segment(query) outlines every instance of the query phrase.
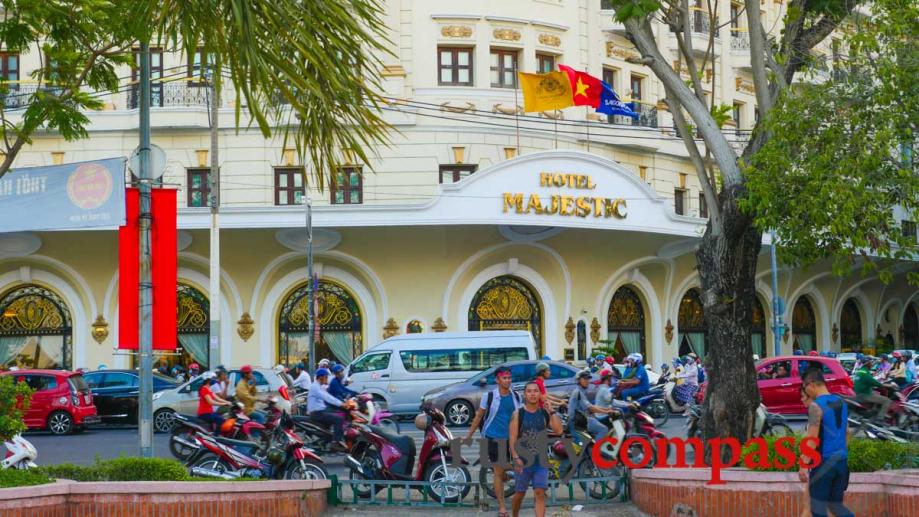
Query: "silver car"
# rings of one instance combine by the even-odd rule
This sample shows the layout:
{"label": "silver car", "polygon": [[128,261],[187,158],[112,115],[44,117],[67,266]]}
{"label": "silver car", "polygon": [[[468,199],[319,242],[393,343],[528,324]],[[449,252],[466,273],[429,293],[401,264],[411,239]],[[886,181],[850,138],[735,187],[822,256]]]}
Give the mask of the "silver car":
{"label": "silver car", "polygon": [[[422,399],[422,405],[430,405],[444,412],[449,425],[458,426],[467,426],[474,416],[483,396],[496,388],[495,373],[497,365],[464,381],[447,385],[427,392]],[[512,379],[512,389],[521,394],[527,382],[535,378],[535,366],[541,362],[547,362],[550,367],[550,377],[545,381],[546,391],[567,400],[576,385],[575,376],[581,369],[562,362],[550,361],[527,360],[511,362],[500,365],[510,367]],[[597,387],[592,383],[589,388],[589,395],[592,400]],[[597,380],[595,374],[591,380]]]}
{"label": "silver car", "polygon": [[[175,413],[189,414],[193,415],[197,413],[199,399],[198,392],[203,382],[201,374],[175,388],[158,392],[153,395],[153,407],[154,427],[157,432],[171,432]],[[293,387],[287,374],[277,372],[271,368],[253,367],[253,375],[259,400],[263,399],[270,395],[277,395],[279,400],[278,408],[289,413],[296,411],[296,406],[291,404],[290,400],[293,395]],[[234,396],[236,385],[242,376],[239,369],[228,370],[228,396]]]}

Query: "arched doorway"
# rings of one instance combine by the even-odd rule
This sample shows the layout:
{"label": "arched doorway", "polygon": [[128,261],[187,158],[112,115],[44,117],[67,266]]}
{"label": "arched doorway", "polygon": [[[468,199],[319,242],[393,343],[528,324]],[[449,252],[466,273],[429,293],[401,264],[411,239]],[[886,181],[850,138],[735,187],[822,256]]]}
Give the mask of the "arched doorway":
{"label": "arched doorway", "polygon": [[610,303],[607,319],[608,330],[607,339],[614,350],[614,355],[617,360],[621,361],[626,355],[637,352],[647,359],[645,343],[645,322],[643,306],[637,294],[632,288],[623,286],[616,291]]}
{"label": "arched doorway", "polygon": [[840,318],[840,339],[842,350],[848,350],[853,351],[862,349],[862,328],[860,311],[856,302],[850,297],[843,305]]}
{"label": "arched doorway", "polygon": [[[320,280],[316,293],[316,309],[314,313],[319,337],[314,343],[317,358],[327,358],[346,364],[361,353],[363,340],[361,311],[354,296],[345,287],[329,281]],[[304,284],[289,294],[282,306],[279,317],[279,344],[278,355],[280,363],[289,365],[316,359],[308,357],[308,331],[309,325],[308,286]]]}
{"label": "arched doorway", "polygon": [[706,331],[704,323],[704,315],[699,290],[694,288],[686,292],[681,300],[678,313],[678,320],[680,340],[679,351],[680,356],[693,352],[703,359],[705,354],[706,338]]}
{"label": "arched doorway", "polygon": [[919,309],[914,304],[910,303],[907,307],[904,315],[903,324],[904,346],[905,348],[914,349],[919,347]]}
{"label": "arched doorway", "polygon": [[757,296],[754,296],[752,311],[751,336],[751,345],[752,353],[762,358],[766,358],[766,327],[765,312],[762,304]]}
{"label": "arched doorway", "polygon": [[[163,353],[154,349],[153,368],[165,368],[166,375],[171,375],[172,367],[179,366],[186,370],[190,364],[197,363],[202,371],[210,369],[209,358],[209,340],[210,334],[209,299],[202,291],[188,284],[178,282],[177,287],[177,310],[176,315],[177,337],[176,353]],[[132,355],[132,364],[135,369],[139,366],[139,359],[138,355]]]}
{"label": "arched doorway", "polygon": [[47,289],[34,285],[23,285],[8,291],[0,300],[0,366],[7,368],[14,366],[22,368],[64,369],[72,369],[72,322],[70,312],[65,302],[55,293]]}
{"label": "arched doorway", "polygon": [[538,355],[542,356],[544,352],[541,328],[541,304],[533,289],[516,277],[506,275],[493,278],[479,288],[469,308],[468,327],[469,331],[494,330],[526,330],[531,332],[538,348]]}
{"label": "arched doorway", "polygon": [[816,337],[816,321],[812,305],[806,297],[799,298],[794,307],[792,317],[792,331],[794,339],[793,348],[798,349],[805,353],[815,349]]}

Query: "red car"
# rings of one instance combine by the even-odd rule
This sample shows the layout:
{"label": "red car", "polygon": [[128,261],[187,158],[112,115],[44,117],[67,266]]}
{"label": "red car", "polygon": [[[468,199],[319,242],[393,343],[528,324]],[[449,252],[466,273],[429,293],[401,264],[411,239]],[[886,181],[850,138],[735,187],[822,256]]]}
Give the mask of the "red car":
{"label": "red car", "polygon": [[[829,392],[846,397],[854,397],[853,381],[837,359],[819,356],[782,356],[761,360],[756,366],[757,382],[762,402],[770,413],[795,414],[805,414],[806,411],[800,400],[801,376],[806,370],[819,364],[823,371],[824,378]],[[705,387],[704,383],[698,393],[697,400],[700,404]]]}
{"label": "red car", "polygon": [[24,415],[24,422],[31,429],[46,429],[57,436],[85,430],[86,426],[100,422],[94,405],[90,388],[79,373],[61,370],[46,370],[34,369],[3,372],[0,375],[12,376],[18,381],[25,382],[34,390],[29,408]]}

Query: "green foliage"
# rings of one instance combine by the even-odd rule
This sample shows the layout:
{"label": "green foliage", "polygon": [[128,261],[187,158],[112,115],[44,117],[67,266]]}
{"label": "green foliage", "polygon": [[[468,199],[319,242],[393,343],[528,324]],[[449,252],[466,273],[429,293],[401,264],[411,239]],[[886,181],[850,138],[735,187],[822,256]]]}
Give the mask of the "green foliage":
{"label": "green foliage", "polygon": [[[851,472],[872,472],[880,470],[915,468],[919,467],[919,443],[898,443],[878,440],[854,438],[850,440],[848,447],[848,467]],[[785,459],[778,456],[775,450],[775,444],[779,437],[764,437],[767,446],[769,467],[758,467],[751,469],[758,471],[795,471],[799,468],[796,462],[783,468],[776,466],[780,463],[786,463]],[[751,443],[742,449],[740,466],[745,466],[743,458],[759,450],[759,444]],[[799,453],[798,445],[803,436],[799,434],[794,436],[795,441],[792,447],[786,447],[794,452],[796,459]]]}
{"label": "green foliage", "polygon": [[621,23],[629,19],[643,19],[661,9],[662,5],[659,0],[613,0],[610,2],[615,11],[615,19]]}
{"label": "green foliage", "polygon": [[21,470],[17,469],[5,469],[0,471],[0,488],[7,488],[29,486],[45,484],[53,482],[48,476],[36,469]]}
{"label": "green foliage", "polygon": [[[20,1],[0,0],[0,42],[5,52],[38,55],[42,65],[29,79],[38,85],[35,95],[13,91],[0,79],[0,96],[17,95],[17,108],[0,109],[0,147],[11,161],[37,130],[54,130],[68,140],[88,137],[86,111],[102,109],[101,98],[84,90],[113,91],[127,87],[127,79],[118,76],[134,63],[133,50],[140,41],[191,56],[199,46],[221,72],[214,75],[217,86],[231,78],[238,101],[235,105],[237,126],[256,124],[266,138],[280,136],[285,146],[291,140],[303,159],[309,157],[312,173],[320,187],[342,160],[343,149],[352,150],[365,164],[370,162],[366,148],[387,142],[388,126],[380,116],[380,58],[386,54],[386,31],[380,0],[324,0],[316,3],[293,0],[67,0]],[[184,74],[184,67],[179,71],[164,71],[164,76]],[[9,166],[0,164],[0,177]]]}
{"label": "green foliage", "polygon": [[710,112],[713,119],[719,128],[723,128],[724,124],[733,117],[733,112],[732,114],[733,106],[724,104],[720,104],[711,107]]}
{"label": "green foliage", "polygon": [[59,479],[69,479],[77,481],[184,481],[199,479],[190,477],[182,463],[172,459],[154,458],[120,457],[115,459],[105,460],[98,460],[92,465],[86,466],[70,464],[64,464],[40,467],[40,472],[49,477]]}
{"label": "green foliage", "polygon": [[[900,220],[919,221],[919,161],[902,157],[916,155],[919,120],[919,43],[919,4],[905,0],[880,0],[872,4],[872,21],[846,37],[848,55],[844,65],[838,63],[832,81],[786,91],[763,123],[770,136],[747,169],[749,195],[741,206],[755,217],[758,228],[778,230],[780,259],[788,265],[799,266],[826,259],[832,261],[834,274],[848,274],[860,255],[862,274],[877,271],[882,281],[891,282],[893,259],[906,260],[919,251],[915,238],[903,234]],[[910,282],[919,283],[919,273],[908,273]]]}
{"label": "green foliage", "polygon": [[0,440],[5,440],[28,430],[22,419],[24,411],[28,409],[33,390],[23,382],[16,382],[13,375],[0,376]]}

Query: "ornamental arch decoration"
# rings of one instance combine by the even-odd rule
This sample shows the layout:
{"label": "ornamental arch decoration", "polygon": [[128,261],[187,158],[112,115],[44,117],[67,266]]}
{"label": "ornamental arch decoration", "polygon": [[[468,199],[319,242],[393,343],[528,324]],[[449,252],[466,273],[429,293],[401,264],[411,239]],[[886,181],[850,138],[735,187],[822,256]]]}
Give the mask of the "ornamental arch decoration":
{"label": "ornamental arch decoration", "polygon": [[796,301],[792,314],[792,334],[794,338],[793,344],[793,348],[800,350],[805,353],[812,350],[816,350],[816,334],[817,324],[815,314],[812,303],[807,296],[802,296]]}
{"label": "ornamental arch decoration", "polygon": [[481,286],[474,296],[468,312],[468,327],[469,331],[494,330],[526,330],[531,333],[538,349],[538,356],[544,355],[544,344],[542,338],[542,304],[534,289],[522,280],[510,275],[503,275],[491,279]]}
{"label": "ornamental arch decoration", "polygon": [[314,311],[316,326],[315,350],[316,358],[308,358],[309,322],[309,286],[304,283],[289,294],[282,305],[278,321],[278,357],[280,363],[289,365],[301,362],[305,364],[315,363],[318,359],[325,358],[347,364],[363,350],[363,327],[362,312],[355,296],[344,286],[328,280],[319,280],[316,292]]}
{"label": "ornamental arch decoration", "polygon": [[34,284],[26,284],[13,288],[0,297],[0,365],[6,368],[14,366],[22,368],[72,369],[73,328],[70,309],[58,294],[50,290]]}
{"label": "ornamental arch decoration", "polygon": [[683,296],[680,302],[678,312],[679,346],[679,356],[694,353],[700,358],[704,358],[707,334],[704,321],[704,312],[699,290],[691,287]]}
{"label": "ornamental arch decoration", "polygon": [[629,354],[637,352],[641,353],[643,357],[647,358],[644,307],[639,296],[633,288],[626,286],[622,286],[617,289],[612,298],[607,313],[607,327],[608,331],[607,338],[610,347],[614,348],[614,355],[618,360]]}
{"label": "ornamental arch decoration", "polygon": [[840,315],[840,341],[842,350],[860,350],[862,346],[862,317],[860,309],[854,298],[848,298],[843,305]]}

